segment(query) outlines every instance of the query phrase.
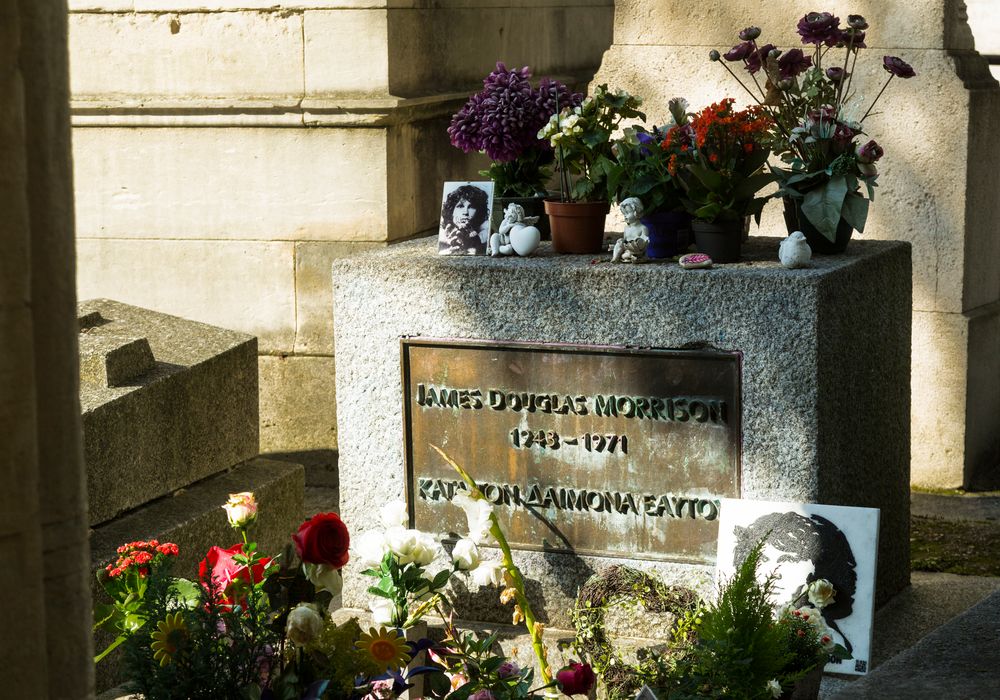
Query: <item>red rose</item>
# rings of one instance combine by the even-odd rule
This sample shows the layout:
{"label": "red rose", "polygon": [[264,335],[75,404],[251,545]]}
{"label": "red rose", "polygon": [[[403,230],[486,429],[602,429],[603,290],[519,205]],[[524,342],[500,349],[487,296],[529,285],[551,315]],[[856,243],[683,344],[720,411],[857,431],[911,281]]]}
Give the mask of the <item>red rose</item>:
{"label": "red rose", "polygon": [[199,565],[199,576],[203,586],[208,587],[209,573],[218,597],[217,601],[222,607],[244,602],[245,593],[251,582],[258,583],[263,580],[263,570],[272,559],[266,557],[261,559],[250,569],[234,560],[234,555],[243,553],[243,546],[241,542],[225,550],[213,545]]}
{"label": "red rose", "polygon": [[595,674],[589,664],[572,662],[557,673],[556,678],[562,692],[568,696],[588,694],[595,684],[596,680]]}
{"label": "red rose", "polygon": [[335,512],[317,514],[302,524],[292,538],[299,556],[304,563],[323,564],[338,570],[344,567],[350,558],[348,552],[350,541],[348,529]]}

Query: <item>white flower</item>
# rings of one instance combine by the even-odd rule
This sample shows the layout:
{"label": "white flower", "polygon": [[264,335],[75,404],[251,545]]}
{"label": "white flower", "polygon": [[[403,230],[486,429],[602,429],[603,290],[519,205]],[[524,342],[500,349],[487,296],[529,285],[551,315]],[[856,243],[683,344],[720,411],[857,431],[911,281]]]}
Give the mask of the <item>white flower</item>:
{"label": "white flower", "polygon": [[802,619],[812,625],[818,636],[826,633],[828,629],[823,619],[822,614],[819,609],[809,606],[803,606],[793,611],[791,614]]}
{"label": "white flower", "polygon": [[490,503],[484,499],[475,499],[464,492],[459,492],[452,498],[452,503],[462,508],[467,518],[470,538],[478,544],[487,544],[492,542],[493,538],[490,532],[491,523],[492,507]]}
{"label": "white flower", "polygon": [[395,526],[405,526],[408,521],[408,513],[406,505],[402,500],[394,500],[383,505],[381,509],[381,517],[384,527],[389,528]]}
{"label": "white flower", "polygon": [[287,619],[286,634],[287,638],[297,646],[303,646],[314,640],[322,631],[324,623],[322,615],[312,604],[301,603],[290,611]]}
{"label": "white flower", "polygon": [[837,644],[833,639],[832,634],[830,634],[828,629],[828,631],[820,636],[820,643],[824,651],[831,652]]}
{"label": "white flower", "polygon": [[580,116],[574,113],[570,115],[565,118],[560,120],[560,127],[565,131],[573,128],[580,120]]}
{"label": "white flower", "polygon": [[455,566],[460,570],[465,571],[469,571],[479,566],[480,562],[480,555],[476,543],[469,539],[461,539],[456,544],[452,553],[452,560]]}
{"label": "white flower", "polygon": [[492,561],[483,561],[474,569],[470,572],[472,580],[478,587],[491,585],[498,586],[503,583],[504,568],[500,561],[490,560]]}
{"label": "white flower", "polygon": [[775,679],[771,679],[767,684],[767,688],[770,692],[773,698],[780,698],[782,693],[782,689],[780,683]]}
{"label": "white flower", "polygon": [[333,568],[323,564],[316,564],[304,563],[303,568],[306,578],[313,584],[317,591],[327,591],[334,596],[339,595],[342,589],[343,583],[342,575],[339,570]]}
{"label": "white flower", "polygon": [[229,498],[226,504],[221,507],[226,511],[228,521],[231,527],[238,529],[246,528],[256,520],[258,507],[253,492],[240,492],[242,493],[229,494]]}
{"label": "white flower", "polygon": [[360,536],[354,543],[354,549],[357,556],[356,558],[362,567],[367,568],[378,568],[387,550],[386,538],[384,533],[380,531],[369,531]]}
{"label": "white flower", "polygon": [[407,529],[397,526],[388,529],[385,534],[388,547],[397,557],[401,566],[413,562],[421,566],[426,566],[434,560],[441,549],[440,544],[430,535],[415,529]]}
{"label": "white flower", "polygon": [[821,609],[834,602],[836,592],[832,583],[825,579],[818,579],[813,581],[808,585],[807,594],[809,602],[813,604],[817,608]]}
{"label": "white flower", "polygon": [[372,621],[374,625],[389,625],[393,624],[393,618],[395,611],[395,605],[387,599],[381,597],[372,600],[369,605],[372,615]]}

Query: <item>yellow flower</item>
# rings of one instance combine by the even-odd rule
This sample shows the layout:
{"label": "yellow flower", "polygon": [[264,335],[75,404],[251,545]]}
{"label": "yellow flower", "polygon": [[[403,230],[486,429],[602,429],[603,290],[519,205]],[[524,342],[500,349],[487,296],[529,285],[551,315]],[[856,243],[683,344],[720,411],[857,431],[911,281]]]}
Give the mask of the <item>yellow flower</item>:
{"label": "yellow flower", "polygon": [[180,612],[167,614],[165,619],[157,622],[157,631],[150,633],[153,640],[151,647],[154,652],[153,658],[163,667],[170,663],[188,636],[188,630]]}
{"label": "yellow flower", "polygon": [[373,627],[366,633],[362,633],[356,646],[367,653],[379,671],[383,672],[390,668],[400,668],[410,662],[409,648],[404,638],[394,629],[388,629],[381,627],[376,631]]}

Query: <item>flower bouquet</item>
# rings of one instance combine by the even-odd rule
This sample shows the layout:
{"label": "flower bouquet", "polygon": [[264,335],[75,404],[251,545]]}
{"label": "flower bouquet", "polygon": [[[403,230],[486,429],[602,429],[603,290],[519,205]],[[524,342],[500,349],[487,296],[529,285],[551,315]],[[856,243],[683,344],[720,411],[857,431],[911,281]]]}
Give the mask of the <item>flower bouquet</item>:
{"label": "flower bouquet", "polygon": [[665,145],[666,137],[670,129],[677,126],[682,128],[688,126],[687,101],[682,98],[674,98],[668,103],[673,122],[663,127],[652,127],[651,131],[640,125],[624,129],[623,136],[615,141],[612,147],[616,167],[608,172],[608,186],[618,204],[631,197],[636,197],[642,202],[644,214],[640,220],[649,230],[649,244],[646,251],[647,256],[653,258],[671,257],[687,245],[687,235],[690,224],[690,216],[685,210],[682,198],[684,191],[680,183],[676,167],[677,158],[684,155],[680,148],[688,149],[686,145]]}
{"label": "flower bouquet", "polygon": [[759,222],[765,198],[755,196],[759,190],[774,180],[774,175],[762,171],[769,154],[766,136],[771,124],[771,118],[758,105],[739,111],[733,109],[734,99],[727,98],[694,114],[689,123],[671,127],[660,148],[672,152],[667,167],[671,175],[680,174],[679,181],[684,191],[684,204],[694,218],[692,225],[698,250],[709,255],[715,262],[724,263],[739,261],[742,238],[748,231],[750,215]]}
{"label": "flower bouquet", "polygon": [[[860,15],[849,15],[846,28],[841,26],[839,18],[828,12],[810,12],[799,20],[797,28],[802,44],[813,47],[809,56],[799,47],[783,52],[771,44],[759,45],[760,28],[748,26],[739,33],[740,42],[721,56],[717,50],[710,53],[710,59],[720,62],[773,119],[771,146],[788,167],[773,169],[780,186],[778,194],[785,199],[788,230],[802,230],[815,253],[841,252],[845,249],[854,228],[863,233],[878,174],[875,164],[883,155],[883,149],[873,140],[864,140],[863,124],[893,78],[909,79],[917,73],[899,57],[884,56],[882,65],[890,76],[863,114],[855,103],[854,78],[859,52],[866,47],[867,21]],[[749,84],[738,77],[725,62],[742,63],[750,79]]]}
{"label": "flower bouquet", "polygon": [[547,140],[555,151],[560,185],[559,201],[546,200],[546,211],[552,219],[554,250],[566,253],[597,253],[603,248],[604,221],[615,193],[615,183],[608,182],[619,170],[615,163],[612,136],[624,119],[645,119],[644,113],[639,110],[641,99],[620,90],[613,93],[603,84],[595,88],[594,93],[577,106],[562,106],[537,133],[538,139]]}
{"label": "flower bouquet", "polygon": [[[498,62],[495,70],[485,77],[483,90],[471,96],[464,106],[454,115],[447,131],[452,145],[466,153],[483,152],[491,159],[490,167],[479,173],[494,182],[496,198],[494,212],[502,212],[508,203],[519,203],[530,217],[543,214],[541,200],[546,194],[546,186],[551,177],[553,152],[548,142],[537,139],[537,132],[561,106],[576,106],[582,99],[582,95],[572,92],[562,83],[544,77],[535,89],[530,82],[531,73],[529,67],[513,70]],[[494,214],[492,229],[498,228],[500,217]],[[543,216],[539,222],[544,230],[545,222]]]}
{"label": "flower bouquet", "polygon": [[197,581],[171,575],[171,563],[180,551],[176,544],[139,541],[120,546],[117,559],[98,572],[98,580],[112,601],[95,609],[95,628],[118,633],[114,641],[94,659],[98,663],[114,649],[122,645],[128,688],[149,700],[168,698],[264,700],[315,700],[326,698],[396,697],[414,683],[404,667],[427,641],[407,642],[396,629],[361,630],[355,619],[337,625],[330,617],[329,603],[342,587],[340,569],[348,562],[349,531],[336,513],[320,513],[301,525],[281,557],[261,556],[247,534],[257,515],[257,506],[252,493],[233,494],[224,508],[241,541],[227,548],[212,546],[199,565]]}

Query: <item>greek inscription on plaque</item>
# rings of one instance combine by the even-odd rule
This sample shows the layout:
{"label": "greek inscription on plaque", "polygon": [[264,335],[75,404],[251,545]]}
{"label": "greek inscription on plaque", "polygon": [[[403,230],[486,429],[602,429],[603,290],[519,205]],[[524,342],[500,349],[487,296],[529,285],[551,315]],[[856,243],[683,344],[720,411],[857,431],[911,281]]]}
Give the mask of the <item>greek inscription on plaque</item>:
{"label": "greek inscription on plaque", "polygon": [[714,562],[720,498],[740,496],[740,358],[738,353],[696,350],[646,350],[610,347],[405,339],[401,340],[408,506],[413,527],[461,536],[468,530],[462,510],[449,502],[466,485],[430,446],[437,445],[470,473],[492,504],[513,548],[704,563]]}

